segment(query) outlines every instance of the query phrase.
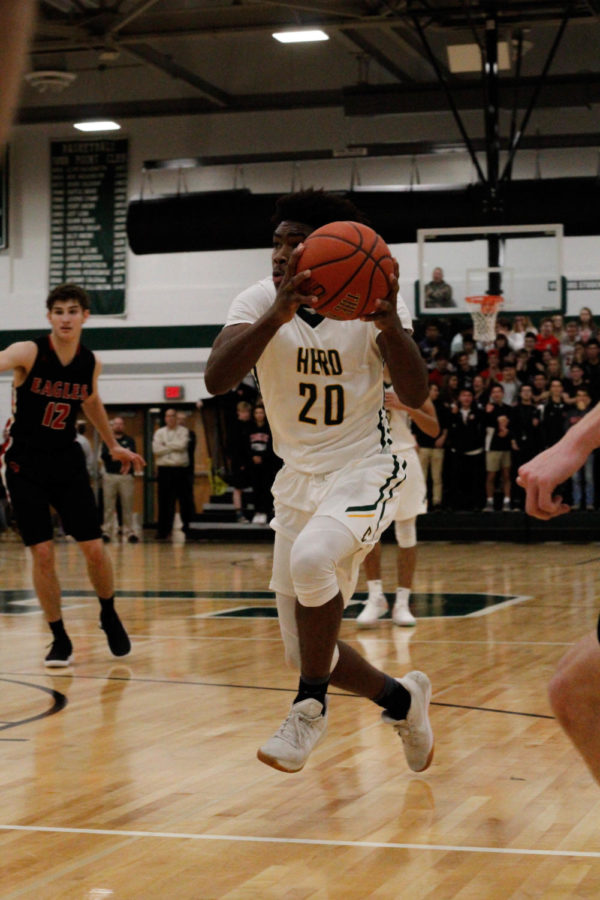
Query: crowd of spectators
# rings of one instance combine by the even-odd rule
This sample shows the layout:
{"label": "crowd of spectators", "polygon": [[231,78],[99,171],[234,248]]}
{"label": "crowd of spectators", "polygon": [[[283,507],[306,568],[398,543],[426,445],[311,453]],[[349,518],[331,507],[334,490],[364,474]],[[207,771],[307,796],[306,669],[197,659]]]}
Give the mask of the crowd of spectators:
{"label": "crowd of spectators", "polygon": [[[600,332],[589,309],[584,307],[578,317],[566,321],[560,313],[544,316],[535,324],[525,315],[497,319],[495,340],[487,345],[475,341],[471,329],[452,330],[450,318],[436,320],[430,316],[417,323],[415,336],[429,371],[430,397],[435,406],[441,426],[439,437],[430,438],[413,425],[429,490],[429,510],[507,510],[524,508],[524,493],[515,482],[518,467],[560,439],[600,398]],[[598,504],[594,455],[559,492],[577,509],[594,510]]]}

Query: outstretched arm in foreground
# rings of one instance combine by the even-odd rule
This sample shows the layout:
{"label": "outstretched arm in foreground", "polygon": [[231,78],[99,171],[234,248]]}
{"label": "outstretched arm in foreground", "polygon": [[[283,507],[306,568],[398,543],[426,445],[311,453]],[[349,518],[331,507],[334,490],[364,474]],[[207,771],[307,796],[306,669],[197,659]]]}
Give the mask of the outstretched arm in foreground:
{"label": "outstretched arm in foreground", "polygon": [[564,503],[562,497],[553,495],[553,491],[582,467],[590,453],[600,445],[600,403],[571,428],[558,443],[539,454],[519,469],[517,481],[526,491],[526,513],[541,519],[549,519],[569,511],[570,507]]}

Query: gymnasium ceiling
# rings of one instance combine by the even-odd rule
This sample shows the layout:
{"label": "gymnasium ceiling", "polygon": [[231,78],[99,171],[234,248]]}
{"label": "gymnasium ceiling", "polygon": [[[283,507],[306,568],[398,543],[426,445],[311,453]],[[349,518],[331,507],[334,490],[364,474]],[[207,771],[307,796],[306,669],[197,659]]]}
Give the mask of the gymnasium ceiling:
{"label": "gymnasium ceiling", "polygon": [[[485,45],[486,24],[496,10],[500,58],[499,103],[501,114],[509,122],[516,102],[520,121],[534,92],[539,89],[534,110],[543,112],[526,138],[532,146],[600,146],[600,0],[575,0],[571,2],[485,2],[481,0],[271,0],[41,0],[37,29],[32,46],[29,71],[57,72],[76,76],[60,93],[25,85],[19,117],[21,123],[62,122],[96,116],[121,118],[318,109],[342,110],[345,116],[408,116],[446,112],[449,102],[441,78],[462,116],[483,111],[484,95],[478,46]],[[273,39],[272,32],[305,27],[321,27],[331,38],[324,43],[283,46]],[[539,80],[554,50],[546,79]],[[458,129],[452,124],[451,138],[460,141]]]}

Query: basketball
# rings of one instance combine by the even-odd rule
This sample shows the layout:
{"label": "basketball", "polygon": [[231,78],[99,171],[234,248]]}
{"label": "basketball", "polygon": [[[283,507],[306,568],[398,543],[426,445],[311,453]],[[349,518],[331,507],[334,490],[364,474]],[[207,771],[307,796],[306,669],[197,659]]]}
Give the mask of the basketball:
{"label": "basketball", "polygon": [[303,251],[298,261],[297,272],[307,269],[311,270],[309,285],[303,285],[302,290],[317,297],[318,303],[313,309],[322,315],[336,320],[351,320],[375,312],[375,300],[385,298],[389,292],[389,277],[394,271],[394,265],[389,248],[380,236],[368,226],[353,221],[337,221],[318,228],[305,239]]}

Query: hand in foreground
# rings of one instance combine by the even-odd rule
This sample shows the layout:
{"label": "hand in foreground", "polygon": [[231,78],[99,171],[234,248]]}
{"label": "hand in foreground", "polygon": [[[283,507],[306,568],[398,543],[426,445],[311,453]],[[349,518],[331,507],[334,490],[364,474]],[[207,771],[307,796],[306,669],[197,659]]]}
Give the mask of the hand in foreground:
{"label": "hand in foreground", "polygon": [[135,472],[140,473],[143,469],[146,463],[142,456],[118,445],[110,450],[111,457],[116,460],[121,462],[121,474],[127,474],[133,466]]}
{"label": "hand in foreground", "polygon": [[307,281],[310,277],[310,268],[297,273],[298,260],[304,248],[304,244],[299,244],[291,253],[284,275],[277,289],[273,307],[277,311],[283,322],[291,321],[300,305],[312,306],[317,303],[317,298],[313,295],[307,293]]}
{"label": "hand in foreground", "polygon": [[398,274],[399,276],[399,266],[397,260],[394,258],[394,273],[388,277],[389,291],[386,297],[375,301],[375,312],[360,317],[361,321],[372,322],[382,331],[401,326],[397,314],[397,297],[399,289]]}
{"label": "hand in foreground", "polygon": [[563,497],[553,495],[555,488],[572,475],[578,468],[573,468],[573,460],[563,448],[558,449],[556,444],[519,468],[517,482],[526,492],[526,503],[525,510],[529,515],[545,520],[553,518],[569,511],[570,507],[563,502]]}

